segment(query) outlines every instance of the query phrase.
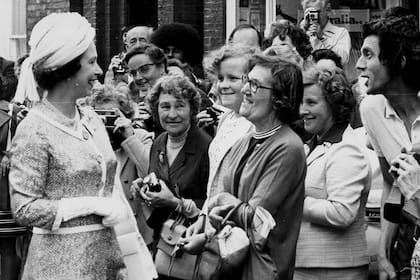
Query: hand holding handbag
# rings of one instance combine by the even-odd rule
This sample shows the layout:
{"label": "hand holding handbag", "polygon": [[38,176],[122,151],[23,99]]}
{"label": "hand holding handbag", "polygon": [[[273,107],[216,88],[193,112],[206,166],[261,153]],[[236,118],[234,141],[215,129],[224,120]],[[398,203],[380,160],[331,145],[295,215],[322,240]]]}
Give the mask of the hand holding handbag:
{"label": "hand holding handbag", "polygon": [[238,204],[226,215],[221,224],[221,230],[219,231],[208,240],[203,251],[199,256],[195,265],[194,278],[196,280],[216,280],[222,277],[228,279],[233,279],[238,277],[241,273],[242,268],[248,254],[250,242],[247,236],[247,212],[245,207],[244,216],[245,230],[239,227],[229,225],[228,220],[230,217],[242,204]]}
{"label": "hand holding handbag", "polygon": [[157,246],[157,250],[155,258],[155,264],[158,274],[187,280],[192,280],[193,278],[194,266],[196,262],[197,255],[192,255],[182,250],[182,246],[179,242],[187,228],[184,224],[186,219],[182,214],[178,214],[175,219],[169,219],[162,225],[161,236]]}

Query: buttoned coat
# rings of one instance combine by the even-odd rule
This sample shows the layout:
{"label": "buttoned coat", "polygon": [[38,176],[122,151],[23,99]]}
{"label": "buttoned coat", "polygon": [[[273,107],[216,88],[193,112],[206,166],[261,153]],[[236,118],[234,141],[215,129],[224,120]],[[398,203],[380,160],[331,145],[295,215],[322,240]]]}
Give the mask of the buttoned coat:
{"label": "buttoned coat", "polygon": [[[81,121],[82,125],[80,134],[74,129],[75,121],[65,117],[46,100],[32,108],[28,115],[18,126],[11,149],[11,166],[9,176],[11,191],[11,204],[14,215],[18,223],[51,231],[56,224],[63,228],[97,224],[102,224],[102,217],[94,214],[63,221],[58,216],[59,203],[61,198],[99,196],[111,197],[114,186],[114,180],[117,162],[109,141],[104,125],[94,112],[86,108],[80,110]],[[42,279],[46,280],[69,279],[97,280],[116,279],[117,271],[124,266],[114,231],[110,227],[100,230],[60,235],[56,234],[33,234],[22,279]]]}
{"label": "buttoned coat", "polygon": [[305,197],[303,217],[297,248],[296,267],[309,268],[344,268],[361,266],[369,263],[365,233],[365,207],[371,183],[371,170],[364,144],[360,142],[352,128],[349,126],[342,130],[338,138],[332,141],[325,141],[317,145],[307,157],[307,173],[305,181]]}

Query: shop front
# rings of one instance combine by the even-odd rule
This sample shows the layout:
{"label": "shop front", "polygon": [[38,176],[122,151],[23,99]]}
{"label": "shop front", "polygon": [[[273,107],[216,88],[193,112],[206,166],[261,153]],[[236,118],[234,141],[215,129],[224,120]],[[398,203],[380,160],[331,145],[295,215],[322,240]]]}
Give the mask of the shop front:
{"label": "shop front", "polygon": [[[361,30],[363,23],[375,18],[381,17],[387,8],[397,6],[401,6],[410,10],[419,18],[419,0],[330,0],[332,9],[329,16],[330,20],[333,24],[347,28],[350,33],[352,41],[352,47],[350,55],[350,60],[346,67],[346,71],[350,80],[356,79],[355,64],[360,54],[360,48],[362,44]],[[226,34],[230,34],[231,30],[238,24],[249,23],[255,25],[262,33],[267,34],[270,24],[279,19],[287,19],[293,22],[299,22],[303,16],[303,12],[300,5],[300,1],[296,0],[233,0],[231,1],[226,1]]]}

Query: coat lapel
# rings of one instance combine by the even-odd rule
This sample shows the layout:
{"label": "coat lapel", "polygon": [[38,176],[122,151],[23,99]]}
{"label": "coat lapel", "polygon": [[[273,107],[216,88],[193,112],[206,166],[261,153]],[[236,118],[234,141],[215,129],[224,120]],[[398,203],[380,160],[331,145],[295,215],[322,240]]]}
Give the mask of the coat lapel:
{"label": "coat lapel", "polygon": [[171,176],[185,166],[185,161],[187,160],[188,156],[194,155],[196,152],[197,146],[196,148],[195,139],[199,136],[195,136],[197,135],[197,128],[193,126],[193,127],[190,128],[190,132],[188,134],[185,144],[176,157],[174,161],[170,167],[170,176]]}
{"label": "coat lapel", "polygon": [[324,143],[317,146],[315,148],[308,156],[307,154],[307,159],[306,161],[308,166],[315,160],[320,157],[324,155],[329,148],[331,147],[331,143],[325,142]]}

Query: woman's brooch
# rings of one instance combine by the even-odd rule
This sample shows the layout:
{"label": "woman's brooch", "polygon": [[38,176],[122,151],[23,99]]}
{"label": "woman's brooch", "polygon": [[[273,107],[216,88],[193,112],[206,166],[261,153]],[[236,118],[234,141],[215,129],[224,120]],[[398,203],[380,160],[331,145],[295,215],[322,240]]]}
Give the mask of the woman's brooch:
{"label": "woman's brooch", "polygon": [[163,151],[160,151],[158,155],[159,162],[162,164],[164,164],[164,160],[165,158],[164,157],[165,155]]}

